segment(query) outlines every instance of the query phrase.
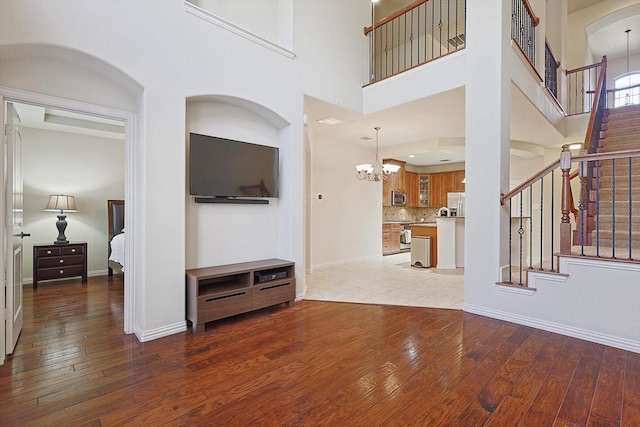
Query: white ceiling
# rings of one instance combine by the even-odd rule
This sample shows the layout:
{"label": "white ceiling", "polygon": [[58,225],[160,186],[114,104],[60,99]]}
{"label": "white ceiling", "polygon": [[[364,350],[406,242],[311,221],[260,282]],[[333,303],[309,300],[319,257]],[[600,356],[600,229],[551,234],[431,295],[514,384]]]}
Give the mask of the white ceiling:
{"label": "white ceiling", "polygon": [[41,106],[26,104],[15,104],[16,109],[20,117],[22,127],[72,133],[95,136],[113,139],[124,140],[124,122],[64,110],[47,108]]}

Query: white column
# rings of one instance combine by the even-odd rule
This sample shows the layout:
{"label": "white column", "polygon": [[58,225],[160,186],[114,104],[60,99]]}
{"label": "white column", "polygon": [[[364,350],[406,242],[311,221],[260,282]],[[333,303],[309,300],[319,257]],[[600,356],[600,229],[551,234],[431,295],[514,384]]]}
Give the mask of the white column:
{"label": "white column", "polygon": [[507,244],[501,249],[501,242],[508,242],[508,211],[499,204],[500,192],[508,192],[509,180],[510,113],[510,97],[511,85],[508,69],[508,51],[510,47],[510,20],[511,0],[470,0],[467,4],[467,72],[466,99],[466,209],[465,217],[466,227],[465,246],[465,310],[467,306],[487,307],[491,305],[496,282],[500,280],[500,269],[508,259]]}

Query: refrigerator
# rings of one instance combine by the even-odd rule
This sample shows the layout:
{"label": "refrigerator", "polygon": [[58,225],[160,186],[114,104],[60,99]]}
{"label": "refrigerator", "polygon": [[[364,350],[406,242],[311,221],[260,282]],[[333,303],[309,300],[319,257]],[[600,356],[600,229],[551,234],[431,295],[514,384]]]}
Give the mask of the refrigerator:
{"label": "refrigerator", "polygon": [[450,216],[456,216],[465,217],[465,211],[464,207],[465,203],[465,192],[449,192],[447,195],[447,207],[449,211]]}

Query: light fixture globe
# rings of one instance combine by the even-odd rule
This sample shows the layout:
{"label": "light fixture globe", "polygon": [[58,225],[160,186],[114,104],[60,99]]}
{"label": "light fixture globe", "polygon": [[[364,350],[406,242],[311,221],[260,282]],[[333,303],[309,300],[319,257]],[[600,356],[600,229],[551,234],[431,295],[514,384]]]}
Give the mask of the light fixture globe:
{"label": "light fixture globe", "polygon": [[393,178],[395,173],[400,169],[400,165],[388,164],[384,164],[379,160],[378,145],[378,133],[381,127],[375,127],[376,133],[376,141],[375,162],[372,164],[361,164],[356,166],[357,175],[356,175],[359,180],[365,180],[373,182],[379,182],[383,180],[388,180]]}

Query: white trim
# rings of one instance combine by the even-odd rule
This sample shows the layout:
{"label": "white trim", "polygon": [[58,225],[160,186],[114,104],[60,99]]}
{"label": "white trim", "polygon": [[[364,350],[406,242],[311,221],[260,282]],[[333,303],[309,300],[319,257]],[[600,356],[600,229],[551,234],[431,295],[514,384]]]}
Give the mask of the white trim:
{"label": "white trim", "polygon": [[183,0],[183,4],[185,11],[193,15],[217,26],[231,32],[257,44],[282,55],[290,59],[294,59],[296,57],[295,53],[276,44],[260,36],[215,15],[208,11],[197,6],[186,0]]}
{"label": "white trim", "polygon": [[568,267],[572,265],[577,266],[586,266],[609,269],[625,271],[640,272],[640,264],[632,262],[624,262],[624,260],[616,261],[610,261],[606,259],[600,259],[560,256],[560,270],[565,272],[569,275]]}
{"label": "white trim", "polygon": [[550,322],[497,310],[490,309],[464,303],[463,310],[467,312],[506,321],[539,329],[606,345],[638,353],[640,353],[640,342],[617,337],[592,331],[552,322]]}
{"label": "white trim", "polygon": [[136,227],[134,216],[130,214],[135,210],[136,201],[134,190],[136,186],[133,166],[136,162],[135,155],[135,141],[137,117],[136,113],[88,103],[23,90],[0,86],[0,98],[2,102],[11,101],[28,104],[49,106],[80,113],[93,115],[123,121],[125,125],[125,198],[127,202],[125,206],[125,221],[129,230],[125,237],[127,250],[125,256],[125,265],[129,266],[125,275],[126,279],[124,283],[124,332],[129,334],[134,332],[135,304],[134,282],[136,265],[133,259],[134,249],[134,242],[132,236]]}
{"label": "white trim", "polygon": [[569,276],[568,274],[551,273],[536,271],[529,271],[527,276],[529,284],[531,288],[537,288],[538,281],[541,280],[548,282],[566,283]]}
{"label": "white trim", "polygon": [[525,287],[519,287],[502,285],[498,283],[496,285],[499,291],[507,292],[519,294],[530,296],[534,295],[536,290],[535,288]]}
{"label": "white trim", "polygon": [[140,342],[145,342],[153,340],[174,334],[183,332],[187,330],[187,325],[186,320],[184,321],[178,322],[171,325],[164,326],[147,331],[142,331],[136,330],[135,333],[136,336]]}

